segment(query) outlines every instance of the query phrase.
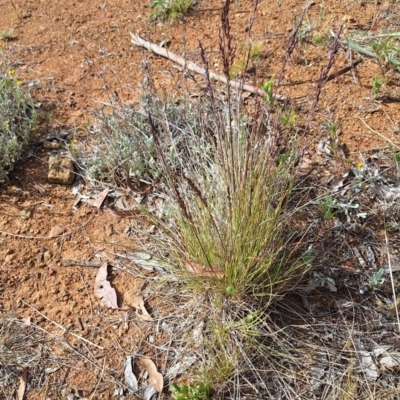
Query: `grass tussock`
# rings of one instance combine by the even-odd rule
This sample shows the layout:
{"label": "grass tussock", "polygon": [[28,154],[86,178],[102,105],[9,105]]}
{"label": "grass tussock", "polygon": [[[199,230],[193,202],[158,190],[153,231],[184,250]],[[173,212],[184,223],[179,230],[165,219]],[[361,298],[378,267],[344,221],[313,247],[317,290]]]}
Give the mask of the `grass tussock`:
{"label": "grass tussock", "polygon": [[[304,264],[294,258],[298,255],[289,243],[290,233],[285,215],[285,211],[293,184],[295,155],[294,144],[290,144],[285,153],[279,153],[276,133],[271,123],[268,112],[261,102],[256,103],[256,114],[250,118],[243,111],[240,96],[233,94],[229,100],[213,99],[181,107],[179,121],[183,122],[179,128],[169,116],[167,107],[154,113],[149,110],[149,118],[162,176],[166,183],[168,196],[165,205],[167,216],[152,220],[163,232],[157,236],[157,245],[168,252],[168,261],[176,270],[189,271],[196,282],[196,275],[202,276],[200,284],[204,286],[204,275],[211,287],[224,294],[238,297],[249,295],[271,299],[287,288],[297,274],[304,272]],[[169,143],[168,152],[164,143]]]}

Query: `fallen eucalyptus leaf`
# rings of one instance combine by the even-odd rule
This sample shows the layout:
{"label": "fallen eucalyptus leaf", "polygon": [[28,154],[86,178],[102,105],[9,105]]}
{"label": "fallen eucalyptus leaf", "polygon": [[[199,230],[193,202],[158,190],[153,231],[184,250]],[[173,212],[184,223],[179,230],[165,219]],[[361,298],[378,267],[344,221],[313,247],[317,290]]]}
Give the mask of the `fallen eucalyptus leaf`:
{"label": "fallen eucalyptus leaf", "polygon": [[119,387],[120,388],[116,388],[113,393],[113,397],[119,396],[123,396],[123,388]]}
{"label": "fallen eucalyptus leaf", "polygon": [[110,281],[107,281],[107,263],[104,263],[99,269],[98,273],[96,277],[95,282],[94,292],[95,296],[101,299],[103,305],[109,308],[115,309],[119,309],[117,302],[117,297],[115,289],[111,287]]}
{"label": "fallen eucalyptus leaf", "polygon": [[370,353],[366,351],[362,343],[360,341],[356,346],[356,353],[358,361],[357,369],[365,374],[365,377],[369,380],[375,380],[379,377],[379,373],[378,368],[375,363]]}
{"label": "fallen eucalyptus leaf", "polygon": [[143,399],[146,400],[152,400],[154,396],[155,399],[155,396],[157,393],[156,389],[152,386],[147,386],[144,392]]}
{"label": "fallen eucalyptus leaf", "polygon": [[26,388],[27,369],[25,367],[22,371],[20,379],[20,383],[17,394],[17,399],[19,400],[23,400]]}
{"label": "fallen eucalyptus leaf", "polygon": [[157,368],[153,361],[149,358],[141,357],[139,360],[140,365],[147,371],[149,376],[148,380],[150,384],[157,392],[161,393],[163,389],[164,384],[164,380],[162,374],[158,372]]}
{"label": "fallen eucalyptus leaf", "polygon": [[133,372],[132,365],[132,357],[128,356],[125,361],[124,376],[126,385],[127,385],[131,393],[130,394],[137,392],[139,387],[137,379]]}
{"label": "fallen eucalyptus leaf", "polygon": [[107,189],[106,187],[103,191],[93,196],[92,197],[92,198],[87,200],[87,204],[88,204],[99,209],[108,195],[109,191],[108,187]]}
{"label": "fallen eucalyptus leaf", "polygon": [[185,355],[177,362],[170,367],[167,371],[165,375],[168,379],[170,381],[172,380],[183,373],[195,363],[197,359],[197,357],[193,355]]}
{"label": "fallen eucalyptus leaf", "polygon": [[400,366],[400,354],[398,353],[396,353],[391,355],[389,354],[384,356],[380,358],[379,363],[381,366],[387,369],[391,369],[390,370]]}
{"label": "fallen eucalyptus leaf", "polygon": [[144,303],[143,297],[138,295],[134,295],[132,301],[132,306],[135,310],[137,316],[143,320],[146,321],[150,321],[153,319],[152,318],[145,308]]}
{"label": "fallen eucalyptus leaf", "polygon": [[46,368],[45,370],[45,374],[50,374],[55,372],[59,370],[62,367],[57,367],[53,368]]}

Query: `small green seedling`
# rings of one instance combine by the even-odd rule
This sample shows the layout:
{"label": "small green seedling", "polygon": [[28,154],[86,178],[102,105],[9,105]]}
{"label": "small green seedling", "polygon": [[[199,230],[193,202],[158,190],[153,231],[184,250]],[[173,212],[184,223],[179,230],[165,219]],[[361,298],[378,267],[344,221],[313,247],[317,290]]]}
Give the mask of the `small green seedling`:
{"label": "small green seedling", "polygon": [[384,81],[382,78],[378,77],[373,77],[372,80],[372,95],[375,96],[378,94],[379,94],[381,88],[384,83]]}
{"label": "small green seedling", "polygon": [[264,91],[265,95],[264,101],[268,104],[272,104],[273,100],[273,77],[272,77],[265,83],[261,83],[260,86],[263,91]]}
{"label": "small green seedling", "polygon": [[382,286],[385,280],[384,275],[385,270],[382,268],[380,268],[377,272],[373,273],[369,278],[368,284],[372,290],[374,290],[379,287]]}
{"label": "small green seedling", "polygon": [[210,384],[206,383],[200,383],[194,386],[187,384],[182,383],[178,385],[176,384],[171,385],[170,390],[173,396],[172,398],[175,400],[204,400],[208,399],[212,392]]}

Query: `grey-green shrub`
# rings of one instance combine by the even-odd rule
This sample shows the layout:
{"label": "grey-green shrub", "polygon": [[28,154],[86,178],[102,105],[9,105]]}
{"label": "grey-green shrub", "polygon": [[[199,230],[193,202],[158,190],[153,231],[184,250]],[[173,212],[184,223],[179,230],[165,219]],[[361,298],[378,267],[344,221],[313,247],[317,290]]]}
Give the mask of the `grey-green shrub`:
{"label": "grey-green shrub", "polygon": [[[128,105],[122,107],[115,105],[110,105],[110,113],[100,112],[89,138],[84,142],[72,143],[70,149],[72,154],[85,172],[86,177],[90,180],[97,180],[112,181],[116,175],[124,174],[128,171],[131,180],[137,183],[141,180],[155,180],[159,178],[162,168],[157,158],[157,154],[154,144],[154,140],[144,107],[136,109]],[[192,130],[202,130],[200,116],[195,112],[189,113],[185,110],[194,106],[183,102],[176,102],[171,99],[165,102],[160,100],[152,101],[151,107],[152,117],[156,124],[160,126],[160,132],[166,129],[168,133],[164,132],[159,138],[168,160],[169,165],[174,168],[179,168],[180,158],[177,153],[181,147],[179,143],[189,137],[185,132],[188,128]],[[142,107],[146,101],[147,100],[143,99]]]}
{"label": "grey-green shrub", "polygon": [[15,71],[8,68],[0,47],[0,57],[3,57],[3,62],[0,66],[0,182],[4,181],[9,172],[12,170],[15,163],[19,158],[24,148],[28,142],[36,125],[36,114],[32,98],[21,86],[21,82],[16,79]]}

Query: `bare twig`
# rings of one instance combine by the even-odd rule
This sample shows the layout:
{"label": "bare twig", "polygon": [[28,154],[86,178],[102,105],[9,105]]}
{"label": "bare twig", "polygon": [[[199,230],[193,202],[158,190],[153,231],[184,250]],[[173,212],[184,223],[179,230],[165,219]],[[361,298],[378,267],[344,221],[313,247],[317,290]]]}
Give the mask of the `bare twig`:
{"label": "bare twig", "polygon": [[[155,44],[145,40],[141,38],[137,35],[131,32],[131,42],[136,45],[148,49],[161,56],[169,59],[175,62],[189,70],[196,73],[203,75],[206,73],[205,69],[200,67],[194,63],[186,60],[182,57],[175,54]],[[240,88],[245,91],[258,95],[263,96],[265,95],[264,91],[256,87],[249,85],[241,85],[240,82],[230,80],[229,85],[233,88],[237,89]],[[209,72],[210,78],[226,84],[228,83],[227,78],[211,71]],[[279,101],[285,101],[285,97],[274,93],[274,98]]]}

